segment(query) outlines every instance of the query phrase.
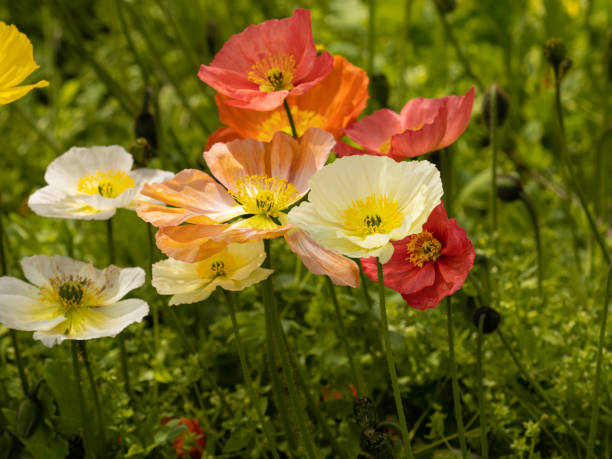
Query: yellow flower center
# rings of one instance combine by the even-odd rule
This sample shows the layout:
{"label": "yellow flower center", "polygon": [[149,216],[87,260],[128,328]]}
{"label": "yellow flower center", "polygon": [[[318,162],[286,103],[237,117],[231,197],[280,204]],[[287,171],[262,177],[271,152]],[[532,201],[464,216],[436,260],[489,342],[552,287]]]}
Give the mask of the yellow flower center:
{"label": "yellow flower center", "polygon": [[356,200],[352,202],[352,206],[348,208],[344,211],[344,224],[348,231],[356,235],[363,237],[377,233],[384,234],[389,233],[400,226],[403,221],[403,217],[396,202],[391,200],[386,196],[371,195],[364,200]]}
{"label": "yellow flower center", "polygon": [[223,252],[200,262],[197,267],[198,276],[203,279],[208,279],[212,280],[219,277],[223,277],[227,278],[233,270],[236,264],[235,258],[229,252]]}
{"label": "yellow flower center", "polygon": [[99,296],[99,291],[93,287],[91,280],[80,277],[76,277],[72,276],[60,276],[49,280],[50,286],[45,286],[41,287],[39,293],[40,301],[54,304],[58,306],[62,314],[65,315],[77,309],[96,304]]}
{"label": "yellow flower center", "polygon": [[442,248],[442,244],[435,238],[431,232],[424,231],[412,237],[406,246],[408,257],[405,259],[420,268],[426,263],[430,261],[435,261],[439,258]]}
{"label": "yellow flower center", "polygon": [[253,175],[240,180],[235,184],[235,190],[229,190],[232,195],[243,207],[247,213],[255,215],[264,215],[270,217],[278,217],[280,211],[288,207],[296,200],[298,193],[297,189],[292,184],[281,178]]}
{"label": "yellow flower center", "polygon": [[386,154],[390,151],[391,145],[391,139],[390,139],[386,141],[385,141],[380,145],[379,150],[380,153]]}
{"label": "yellow flower center", "polygon": [[[277,131],[281,131],[288,134],[292,134],[290,123],[284,110],[280,110],[272,113],[260,126],[258,132],[257,140],[267,142],[271,140]],[[307,129],[313,127],[324,128],[324,118],[320,115],[313,111],[307,110],[299,110],[297,106],[292,106],[290,110],[293,118],[298,136],[302,136]]]}
{"label": "yellow flower center", "polygon": [[258,85],[260,90],[266,92],[271,92],[285,90],[289,90],[294,87],[292,83],[295,70],[295,58],[291,55],[282,54],[280,55],[271,55],[258,61],[252,66],[251,70],[248,74],[248,79]]}
{"label": "yellow flower center", "polygon": [[105,171],[98,171],[94,174],[89,174],[81,178],[77,186],[78,191],[83,194],[94,195],[98,194],[106,198],[115,198],[124,192],[126,189],[135,187],[134,181],[126,172],[111,170]]}

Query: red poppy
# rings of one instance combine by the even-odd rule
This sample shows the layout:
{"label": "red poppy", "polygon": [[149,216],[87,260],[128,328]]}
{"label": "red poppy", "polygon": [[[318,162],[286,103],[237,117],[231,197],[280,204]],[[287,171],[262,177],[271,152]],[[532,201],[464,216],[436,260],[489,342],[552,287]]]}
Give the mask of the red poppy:
{"label": "red poppy", "polygon": [[270,20],[258,25],[251,25],[240,33],[232,36],[219,51],[209,66],[201,65],[198,75],[200,79],[211,86],[220,93],[231,98],[224,102],[237,107],[265,111],[272,110],[280,106],[288,95],[302,95],[333,70],[333,57],[325,51],[318,56],[312,35],[310,11],[297,8],[291,18]]}
{"label": "red poppy", "polygon": [[[383,278],[386,286],[399,292],[411,307],[422,310],[436,307],[442,299],[460,289],[473,265],[475,254],[474,248],[464,229],[458,226],[455,219],[449,219],[441,202],[431,213],[421,232],[393,242],[394,248],[393,256],[383,267]],[[362,258],[364,272],[373,280],[377,280],[376,258]]]}
{"label": "red poppy", "polygon": [[381,109],[346,128],[345,132],[355,143],[362,146],[364,150],[355,148],[339,141],[333,151],[339,156],[345,156],[358,154],[387,155],[399,161],[407,157],[413,157],[444,148],[453,143],[466,129],[471,116],[474,99],[474,87],[463,96],[451,96],[433,99],[417,98],[408,102],[399,114],[387,109]]}
{"label": "red poppy", "polygon": [[[206,446],[206,440],[204,430],[199,425],[198,419],[180,418],[179,424],[184,424],[187,428],[187,432],[183,432],[177,436],[173,444],[175,450],[179,457],[183,457],[189,455],[191,459],[197,459],[201,458]],[[188,432],[194,434],[195,434],[195,440],[188,451],[184,451],[185,443],[185,436]],[[162,419],[161,423],[166,424],[173,419],[169,417]]]}

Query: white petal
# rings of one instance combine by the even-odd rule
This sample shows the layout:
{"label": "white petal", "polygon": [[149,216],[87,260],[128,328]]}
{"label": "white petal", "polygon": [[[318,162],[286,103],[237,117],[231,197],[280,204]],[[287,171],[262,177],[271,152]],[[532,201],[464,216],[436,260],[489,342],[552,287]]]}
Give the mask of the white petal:
{"label": "white petal", "polygon": [[131,168],[133,163],[132,155],[128,153],[120,146],[115,145],[113,146],[97,146],[89,148],[77,147],[73,147],[65,153],[54,160],[47,168],[45,175],[46,182],[54,187],[64,191],[70,194],[74,194],[77,190],[77,186],[81,178],[89,174],[94,174],[98,171],[105,171],[112,170],[128,172]]}
{"label": "white petal", "polygon": [[170,298],[169,305],[172,306],[182,304],[190,304],[202,301],[208,298],[214,291],[218,285],[218,281],[213,281],[202,288],[191,292],[181,293],[175,295]]}
{"label": "white petal", "polygon": [[137,288],[143,285],[145,281],[145,273],[143,269],[139,267],[129,268],[121,268],[111,265],[99,273],[97,278],[94,282],[102,291],[102,301],[101,305],[111,305],[115,303],[132,290]]}
{"label": "white petal", "polygon": [[153,280],[152,278],[152,284],[156,289],[159,294],[164,295],[189,293],[200,289],[210,281],[199,278],[197,271],[198,263],[188,263],[170,258],[156,263],[152,267]]}
{"label": "white petal", "polygon": [[218,285],[227,290],[236,291],[240,291],[245,289],[248,287],[266,279],[274,272],[274,270],[263,268],[256,268],[255,270],[251,271],[248,277],[244,279],[238,279],[220,280]]}
{"label": "white petal", "polygon": [[55,218],[78,219],[89,219],[104,220],[109,218],[114,215],[116,207],[107,208],[103,210],[93,207],[79,196],[72,196],[57,188],[51,186],[47,186],[38,190],[31,195],[28,201],[28,205],[33,212],[41,216]]}
{"label": "white petal", "polygon": [[262,264],[266,257],[264,246],[262,240],[252,242],[231,244],[227,246],[226,250],[235,258],[237,265],[229,274],[232,279],[237,280],[245,279],[256,269]]}
{"label": "white petal", "polygon": [[137,191],[135,187],[128,188],[116,197],[112,198],[105,197],[98,194],[88,195],[80,195],[76,198],[94,209],[101,210],[124,208],[128,208],[137,195]]}
{"label": "white petal", "polygon": [[82,269],[89,264],[71,258],[57,255],[53,256],[39,255],[34,256],[23,258],[21,264],[24,275],[28,281],[37,286],[44,286],[49,285],[48,280],[53,278],[67,276],[79,276]]}

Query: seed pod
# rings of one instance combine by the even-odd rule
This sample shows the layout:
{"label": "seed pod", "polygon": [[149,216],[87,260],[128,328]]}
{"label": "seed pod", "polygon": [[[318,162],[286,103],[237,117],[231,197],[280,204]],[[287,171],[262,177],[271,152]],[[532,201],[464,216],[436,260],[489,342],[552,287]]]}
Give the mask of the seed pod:
{"label": "seed pod", "polygon": [[22,400],[17,409],[15,423],[15,430],[18,436],[22,438],[29,438],[33,433],[35,428],[39,421],[42,410],[39,402],[34,398],[27,397],[26,399]]}
{"label": "seed pod", "polygon": [[506,174],[497,174],[497,192],[498,196],[502,201],[507,202],[513,202],[520,199],[523,191],[521,183],[519,179],[512,175]]}
{"label": "seed pod", "polygon": [[492,308],[487,306],[484,306],[477,309],[474,313],[472,319],[475,326],[478,327],[479,325],[480,317],[484,315],[483,330],[483,334],[490,334],[496,330],[501,320],[501,316],[497,311]]}
{"label": "seed pod", "polygon": [[375,74],[371,76],[371,86],[373,99],[377,102],[379,106],[384,108],[388,106],[389,90],[389,84],[387,79],[384,74]]}
{"label": "seed pod", "polygon": [[497,126],[501,126],[505,121],[507,117],[509,109],[509,96],[496,84],[491,84],[483,97],[482,110],[483,119],[486,125],[490,127],[491,119],[491,98],[495,96],[496,116]]}
{"label": "seed pod", "polygon": [[440,12],[440,13],[445,14],[449,13],[455,10],[457,5],[457,0],[435,0],[436,7],[437,7]]}
{"label": "seed pod", "polygon": [[362,427],[369,428],[374,427],[377,423],[375,408],[372,402],[369,398],[365,396],[354,398],[353,403],[353,410],[357,423]]}
{"label": "seed pod", "polygon": [[372,455],[376,459],[392,459],[393,457],[392,448],[387,434],[383,432],[378,431],[373,428],[367,428],[362,431],[360,439],[360,446],[363,451]]}

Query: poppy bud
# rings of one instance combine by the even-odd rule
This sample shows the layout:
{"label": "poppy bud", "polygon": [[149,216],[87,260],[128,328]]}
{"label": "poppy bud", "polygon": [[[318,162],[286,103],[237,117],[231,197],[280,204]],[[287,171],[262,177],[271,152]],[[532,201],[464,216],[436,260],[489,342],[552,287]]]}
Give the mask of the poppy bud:
{"label": "poppy bud", "polygon": [[216,55],[220,48],[219,43],[220,42],[218,29],[215,20],[209,19],[206,25],[206,41],[209,54],[212,56]]}
{"label": "poppy bud", "polygon": [[566,57],[566,49],[564,44],[561,39],[554,37],[556,38],[551,38],[546,41],[544,49],[546,58],[553,67],[557,67]]}
{"label": "poppy bud", "polygon": [[489,334],[495,331],[500,323],[501,317],[497,311],[492,308],[487,306],[484,306],[477,309],[474,313],[472,319],[475,326],[478,327],[479,325],[480,317],[484,315],[483,330],[483,334]]}
{"label": "poppy bud", "polygon": [[15,430],[18,436],[26,439],[32,435],[41,415],[42,409],[39,402],[34,398],[27,397],[26,399],[22,400],[17,409],[15,423]]}
{"label": "poppy bud", "polygon": [[156,123],[153,116],[149,111],[149,102],[151,94],[151,88],[147,88],[143,95],[143,103],[141,112],[135,120],[134,129],[135,138],[145,138],[154,151],[157,147]]}
{"label": "poppy bud", "polygon": [[607,49],[605,55],[605,67],[607,70],[607,75],[610,82],[612,82],[612,27],[609,32],[609,39]]}
{"label": "poppy bud", "polygon": [[379,106],[384,108],[388,106],[389,90],[389,84],[387,79],[384,74],[375,74],[371,76],[371,86],[373,98]]}
{"label": "poppy bud", "polygon": [[509,109],[509,96],[496,84],[491,84],[483,97],[482,110],[483,119],[486,125],[490,127],[491,119],[491,98],[495,96],[496,116],[497,126],[501,126],[503,124],[507,117]]}
{"label": "poppy bud", "polygon": [[144,166],[152,159],[153,155],[153,150],[147,139],[143,137],[138,137],[135,141],[130,148],[130,153],[133,155],[135,164],[137,167]]}
{"label": "poppy bud", "polygon": [[523,191],[521,183],[519,179],[512,175],[504,174],[498,174],[497,179],[497,192],[498,196],[502,201],[507,202],[512,202],[521,199],[522,191]]}
{"label": "poppy bud", "polygon": [[372,402],[368,397],[364,396],[353,399],[353,411],[357,422],[361,427],[365,427],[370,428],[376,425],[377,421],[376,419],[376,415],[374,406]]}
{"label": "poppy bud", "polygon": [[457,5],[457,1],[455,0],[435,0],[436,7],[437,7],[440,13],[445,14],[449,13],[455,10],[455,9]]}
{"label": "poppy bud", "polygon": [[376,459],[392,459],[393,457],[391,445],[387,434],[376,430],[372,428],[368,428],[362,431],[360,439],[360,446],[362,450],[372,455]]}

